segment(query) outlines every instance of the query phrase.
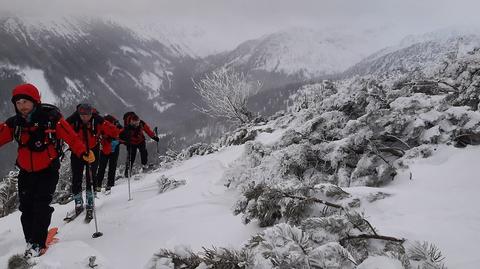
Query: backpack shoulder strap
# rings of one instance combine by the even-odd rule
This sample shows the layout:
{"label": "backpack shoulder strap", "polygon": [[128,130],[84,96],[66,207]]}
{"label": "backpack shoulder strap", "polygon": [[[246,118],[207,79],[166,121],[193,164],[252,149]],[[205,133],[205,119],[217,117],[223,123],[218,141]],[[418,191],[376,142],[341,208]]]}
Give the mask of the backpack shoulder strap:
{"label": "backpack shoulder strap", "polygon": [[55,126],[58,121],[62,116],[62,115],[59,108],[53,105],[49,104],[42,103],[40,106],[40,109],[41,107],[43,113],[45,113],[47,117],[46,117],[48,122],[51,122],[52,126]]}
{"label": "backpack shoulder strap", "polygon": [[19,119],[18,114],[7,119],[5,123],[9,128],[13,129],[13,137],[17,143],[21,144],[21,140],[22,126]]}
{"label": "backpack shoulder strap", "polygon": [[7,119],[5,123],[6,123],[9,128],[11,128],[15,129],[15,128],[18,123],[16,114],[15,116],[13,116]]}

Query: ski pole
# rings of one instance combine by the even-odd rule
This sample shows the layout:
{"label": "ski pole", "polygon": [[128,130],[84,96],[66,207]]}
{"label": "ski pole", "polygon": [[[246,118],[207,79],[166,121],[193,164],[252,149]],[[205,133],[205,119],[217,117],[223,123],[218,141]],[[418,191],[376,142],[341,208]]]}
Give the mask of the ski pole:
{"label": "ski pole", "polygon": [[[95,204],[95,196],[93,196],[92,207],[95,225],[96,232],[92,234],[92,238],[97,238],[103,235],[103,233],[98,231],[98,225],[96,213]],[[94,195],[94,189],[93,184],[92,173],[89,162],[86,163],[87,175],[88,179],[90,182],[92,195]],[[85,125],[83,130],[86,143],[87,150],[90,151],[89,146],[88,139],[88,135],[86,126]]]}
{"label": "ski pole", "polygon": [[[159,143],[160,142],[156,141],[156,145],[157,157],[158,159],[159,149]],[[155,127],[154,130],[156,137],[158,137],[158,127]]]}
{"label": "ski pole", "polygon": [[131,195],[131,190],[130,181],[133,163],[132,165],[131,160],[131,146],[132,145],[128,144],[127,149],[127,170],[128,178],[127,176],[128,186],[128,191],[129,197],[128,201],[130,201],[132,200]]}
{"label": "ski pole", "polygon": [[[92,238],[97,238],[103,235],[103,233],[98,231],[98,225],[96,213],[95,202],[95,197],[94,195],[92,204],[94,219],[96,232],[94,234],[93,232]],[[92,176],[92,172],[88,163],[87,166],[87,170],[89,174],[90,181],[91,187],[91,191],[93,195],[94,191]]]}

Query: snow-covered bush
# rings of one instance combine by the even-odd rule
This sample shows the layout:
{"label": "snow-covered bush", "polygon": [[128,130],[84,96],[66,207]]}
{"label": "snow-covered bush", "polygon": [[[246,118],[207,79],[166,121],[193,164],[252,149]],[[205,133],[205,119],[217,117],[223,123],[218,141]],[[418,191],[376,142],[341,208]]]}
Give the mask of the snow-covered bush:
{"label": "snow-covered bush", "polygon": [[171,190],[179,187],[186,184],[186,181],[184,180],[176,180],[172,178],[169,178],[164,175],[160,175],[162,176],[158,179],[157,178],[157,182],[159,189],[159,191],[157,192],[162,193],[168,191],[166,190]]}
{"label": "snow-covered bush", "polygon": [[234,145],[238,145],[243,144],[254,139],[257,135],[257,130],[253,130],[249,128],[242,127],[229,134],[225,135],[218,140],[217,143],[220,147]]}
{"label": "snow-covered bush", "polygon": [[414,265],[418,268],[425,269],[444,269],[446,268],[443,262],[444,258],[440,250],[434,245],[427,242],[419,243],[421,242],[414,242],[408,249],[408,255],[410,259],[414,261]]}
{"label": "snow-covered bush", "polygon": [[188,269],[224,268],[233,269],[243,269],[252,268],[253,261],[249,252],[244,250],[240,251],[237,251],[224,248],[214,248],[210,249],[204,248],[202,253],[195,254],[189,249],[176,247],[175,251],[173,251],[162,249],[155,254],[146,267],[150,269],[175,269],[179,268]]}
{"label": "snow-covered bush", "polygon": [[185,160],[198,155],[206,155],[214,152],[218,150],[211,145],[212,144],[201,143],[197,143],[193,145],[192,145],[187,148],[183,150],[176,156],[177,160]]}
{"label": "snow-covered bush", "polygon": [[14,211],[18,208],[18,193],[17,189],[18,175],[18,171],[11,171],[0,183],[0,217],[6,216]]}

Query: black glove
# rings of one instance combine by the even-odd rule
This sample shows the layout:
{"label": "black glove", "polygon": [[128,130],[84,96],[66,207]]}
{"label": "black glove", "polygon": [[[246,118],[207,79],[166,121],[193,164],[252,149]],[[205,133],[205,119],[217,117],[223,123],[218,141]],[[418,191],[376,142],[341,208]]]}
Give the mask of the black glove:
{"label": "black glove", "polygon": [[153,136],[155,137],[151,138],[157,142],[159,142],[159,137],[157,136]]}

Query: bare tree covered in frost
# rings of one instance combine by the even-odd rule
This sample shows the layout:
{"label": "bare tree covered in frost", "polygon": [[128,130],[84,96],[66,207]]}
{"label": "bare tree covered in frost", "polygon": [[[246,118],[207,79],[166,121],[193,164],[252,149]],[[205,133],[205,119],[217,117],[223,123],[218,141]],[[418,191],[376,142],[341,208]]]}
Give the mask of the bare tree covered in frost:
{"label": "bare tree covered in frost", "polygon": [[247,105],[248,98],[257,93],[261,87],[261,82],[249,82],[244,73],[239,73],[227,68],[221,68],[206,76],[198,82],[194,82],[194,87],[198,92],[205,103],[206,107],[197,107],[199,111],[212,117],[221,118],[225,118],[230,121],[242,124],[252,121],[254,117],[252,113],[248,110]]}

